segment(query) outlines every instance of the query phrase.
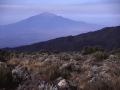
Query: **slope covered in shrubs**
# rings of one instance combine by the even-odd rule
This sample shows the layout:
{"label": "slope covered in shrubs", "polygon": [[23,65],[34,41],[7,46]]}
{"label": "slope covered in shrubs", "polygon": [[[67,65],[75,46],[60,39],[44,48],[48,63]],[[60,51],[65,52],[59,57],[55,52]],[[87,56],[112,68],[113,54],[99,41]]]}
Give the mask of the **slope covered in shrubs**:
{"label": "slope covered in shrubs", "polygon": [[0,67],[0,82],[0,89],[4,88],[16,90],[67,90],[119,90],[120,88],[120,49],[115,49],[111,51],[106,51],[100,46],[90,47],[92,46],[85,46],[82,51],[74,52],[60,52],[56,50],[52,52],[50,52],[46,50],[42,50],[35,52],[27,52],[21,53],[23,52],[8,51],[10,54],[6,54],[7,52],[3,54],[3,52],[1,56],[6,57],[6,55],[9,55],[9,58],[6,58],[5,57],[5,61],[1,60]]}

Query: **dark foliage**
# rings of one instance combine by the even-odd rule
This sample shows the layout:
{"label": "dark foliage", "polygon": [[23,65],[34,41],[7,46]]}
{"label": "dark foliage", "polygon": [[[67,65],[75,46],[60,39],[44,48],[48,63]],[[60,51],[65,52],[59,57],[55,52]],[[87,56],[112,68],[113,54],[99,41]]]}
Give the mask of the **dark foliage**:
{"label": "dark foliage", "polygon": [[59,54],[59,51],[58,50],[54,50],[53,52],[52,50],[52,53],[57,54]]}
{"label": "dark foliage", "polygon": [[58,70],[58,66],[52,66],[48,68],[47,67],[46,73],[45,73],[48,77],[50,80],[54,80],[60,77],[62,77],[66,79],[68,78],[69,75],[70,77],[70,72],[68,70],[64,69]]}
{"label": "dark foliage", "polygon": [[85,55],[93,53],[99,51],[101,52],[104,51],[102,47],[103,46],[97,46],[93,47],[89,46],[86,46],[83,48],[82,55]]}
{"label": "dark foliage", "polygon": [[11,87],[12,81],[12,74],[9,68],[6,68],[0,67],[0,88],[7,88]]}
{"label": "dark foliage", "polygon": [[10,56],[10,52],[9,51],[1,50],[0,48],[0,61],[7,61],[5,60],[9,59]]}
{"label": "dark foliage", "polygon": [[105,52],[95,52],[94,54],[93,52],[93,57],[95,57],[97,61],[98,59],[99,61],[102,60],[107,59],[109,56],[109,54]]}

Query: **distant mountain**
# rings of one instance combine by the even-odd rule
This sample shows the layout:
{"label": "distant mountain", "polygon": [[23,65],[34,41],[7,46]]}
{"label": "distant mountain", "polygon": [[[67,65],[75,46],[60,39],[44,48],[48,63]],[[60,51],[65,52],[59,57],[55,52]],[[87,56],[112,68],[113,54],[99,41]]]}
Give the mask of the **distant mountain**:
{"label": "distant mountain", "polygon": [[90,30],[96,30],[100,29],[105,26],[86,23],[81,21],[77,21],[71,20],[70,19],[59,16],[56,15],[51,13],[46,12],[35,16],[33,16],[27,19],[20,21],[19,22],[7,25],[2,25],[4,26],[0,27],[0,48],[7,47],[13,47],[23,45],[25,45],[38,42],[43,41],[49,40],[54,38],[69,35],[76,35],[80,33],[87,32]]}
{"label": "distant mountain", "polygon": [[107,27],[97,31],[85,33],[74,36],[61,37],[59,38],[54,39],[44,42],[37,43],[30,45],[24,46],[13,48],[11,48],[11,49],[19,51],[37,51],[41,49],[44,49],[52,51],[52,50],[67,51],[77,51],[81,50],[84,46],[93,46],[100,45],[105,49],[110,50],[114,48],[114,47],[119,48],[120,48],[120,26],[115,26],[117,27]]}

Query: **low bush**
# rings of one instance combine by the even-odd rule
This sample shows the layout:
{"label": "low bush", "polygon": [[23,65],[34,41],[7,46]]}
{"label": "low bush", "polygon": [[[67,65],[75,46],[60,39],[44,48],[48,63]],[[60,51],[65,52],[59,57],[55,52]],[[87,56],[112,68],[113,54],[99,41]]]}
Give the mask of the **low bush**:
{"label": "low bush", "polygon": [[94,46],[96,47],[89,46],[85,46],[83,49],[82,53],[80,54],[84,55],[91,54],[95,52],[100,51],[100,52],[104,51],[102,47],[100,46]]}
{"label": "low bush", "polygon": [[120,90],[120,80],[118,79],[113,79],[112,81],[108,81],[98,80],[95,82],[91,83],[87,83],[84,88],[84,89],[81,90]]}
{"label": "low bush", "polygon": [[93,53],[93,47],[89,46],[85,46],[83,49],[82,53],[80,54],[85,55]]}
{"label": "low bush", "polygon": [[65,61],[69,61],[71,58],[69,55],[65,54],[66,55],[62,55],[61,54],[60,59]]}
{"label": "low bush", "polygon": [[43,49],[39,50],[40,55],[42,53],[49,53],[49,51],[44,49]]}
{"label": "low bush", "polygon": [[12,74],[10,70],[11,69],[0,67],[0,88],[9,88],[12,82]]}
{"label": "low bush", "polygon": [[108,58],[109,56],[109,54],[105,52],[96,52],[91,55],[96,58],[98,60],[103,60]]}
{"label": "low bush", "polygon": [[10,52],[9,51],[1,50],[0,48],[0,61],[5,61],[9,59],[10,57]]}
{"label": "low bush", "polygon": [[120,68],[115,66],[114,67],[110,67],[112,68],[107,71],[111,74],[111,76],[115,76],[120,77]]}
{"label": "low bush", "polygon": [[120,53],[120,49],[115,48],[109,53],[114,54]]}
{"label": "low bush", "polygon": [[54,50],[53,52],[52,50],[52,53],[57,54],[59,54],[59,51],[58,50]]}
{"label": "low bush", "polygon": [[96,46],[94,47],[93,48],[93,52],[102,51],[104,51],[102,47],[103,46]]}
{"label": "low bush", "polygon": [[54,80],[60,77],[62,77],[66,79],[68,78],[69,75],[70,77],[70,72],[69,71],[65,69],[59,70],[59,67],[57,66],[51,66],[47,68],[45,73],[47,77],[51,80]]}
{"label": "low bush", "polygon": [[[114,90],[112,86],[111,87],[111,82],[107,82],[109,81],[105,82],[101,80],[97,80],[96,82],[92,83],[87,83],[84,88],[83,90]],[[116,89],[115,88],[115,90],[116,90]]]}
{"label": "low bush", "polygon": [[118,53],[118,58],[120,61],[120,53]]}

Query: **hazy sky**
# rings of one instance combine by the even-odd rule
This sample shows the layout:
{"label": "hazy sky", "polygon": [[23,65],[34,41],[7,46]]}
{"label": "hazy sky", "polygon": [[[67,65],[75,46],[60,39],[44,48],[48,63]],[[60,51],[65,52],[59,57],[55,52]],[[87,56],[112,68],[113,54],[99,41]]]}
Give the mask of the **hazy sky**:
{"label": "hazy sky", "polygon": [[16,22],[29,17],[32,16],[39,14],[43,12],[49,12],[69,18],[73,20],[82,21],[84,21],[90,23],[100,24],[109,26],[113,26],[120,25],[120,0],[0,0],[0,25],[2,25]]}

